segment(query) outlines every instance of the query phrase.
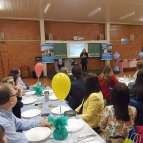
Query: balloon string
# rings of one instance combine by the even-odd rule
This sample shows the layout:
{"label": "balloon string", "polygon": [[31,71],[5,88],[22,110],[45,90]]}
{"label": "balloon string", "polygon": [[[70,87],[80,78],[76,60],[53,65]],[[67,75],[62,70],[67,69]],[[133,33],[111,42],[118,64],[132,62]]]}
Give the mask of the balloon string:
{"label": "balloon string", "polygon": [[61,100],[60,102],[60,115],[61,113]]}
{"label": "balloon string", "polygon": [[38,78],[38,83],[39,81],[39,76]]}

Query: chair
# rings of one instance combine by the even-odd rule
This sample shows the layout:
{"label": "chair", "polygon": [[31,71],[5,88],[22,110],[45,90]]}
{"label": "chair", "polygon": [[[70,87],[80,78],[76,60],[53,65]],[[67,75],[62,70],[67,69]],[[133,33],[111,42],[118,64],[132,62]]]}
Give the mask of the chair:
{"label": "chair", "polygon": [[141,103],[141,102],[134,99],[130,99],[130,105],[135,107],[137,110],[137,115],[135,119],[135,125],[141,125],[142,127],[143,123],[143,103]]}
{"label": "chair", "polygon": [[72,63],[71,61],[71,66],[78,66],[78,63],[74,61]]}
{"label": "chair", "polygon": [[[24,66],[26,67],[20,67],[21,75],[22,78],[30,78],[30,70],[29,66]],[[25,76],[25,72],[26,74],[28,76]]]}

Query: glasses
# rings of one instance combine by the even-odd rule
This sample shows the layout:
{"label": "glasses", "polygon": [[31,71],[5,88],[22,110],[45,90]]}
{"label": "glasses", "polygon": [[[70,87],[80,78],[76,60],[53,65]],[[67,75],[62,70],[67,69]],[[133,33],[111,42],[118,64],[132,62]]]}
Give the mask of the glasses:
{"label": "glasses", "polygon": [[18,92],[15,94],[10,96],[10,97],[17,96],[18,96]]}

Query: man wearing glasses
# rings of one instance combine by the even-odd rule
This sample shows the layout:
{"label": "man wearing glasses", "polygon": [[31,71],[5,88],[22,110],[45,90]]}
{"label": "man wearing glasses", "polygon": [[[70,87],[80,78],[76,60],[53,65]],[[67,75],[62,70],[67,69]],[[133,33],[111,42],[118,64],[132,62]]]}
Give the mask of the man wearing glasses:
{"label": "man wearing glasses", "polygon": [[23,130],[21,131],[27,130],[34,127],[43,126],[49,126],[52,125],[45,120],[38,121],[22,119],[17,119],[19,118],[15,117],[11,111],[12,109],[15,105],[17,101],[17,97],[16,97],[18,93],[10,84],[6,83],[0,83],[0,124],[5,130],[6,135],[8,142],[9,143],[28,143],[27,139],[26,138],[23,133],[17,132],[15,131],[19,130]]}

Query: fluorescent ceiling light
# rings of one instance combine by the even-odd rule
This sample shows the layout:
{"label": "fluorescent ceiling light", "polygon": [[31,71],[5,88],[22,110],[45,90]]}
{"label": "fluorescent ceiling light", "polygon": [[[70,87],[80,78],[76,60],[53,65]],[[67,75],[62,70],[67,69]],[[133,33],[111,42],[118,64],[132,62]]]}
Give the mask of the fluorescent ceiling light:
{"label": "fluorescent ceiling light", "polygon": [[3,8],[1,4],[0,5],[0,10],[3,10]]}
{"label": "fluorescent ceiling light", "polygon": [[131,16],[135,14],[134,12],[131,13],[126,15],[119,18],[120,20]]}
{"label": "fluorescent ceiling light", "polygon": [[48,9],[50,8],[51,4],[47,4],[46,9],[45,7],[44,13],[47,13]]}
{"label": "fluorescent ceiling light", "polygon": [[96,9],[95,10],[88,14],[88,17],[93,15],[98,12],[102,10],[101,9],[100,7]]}

